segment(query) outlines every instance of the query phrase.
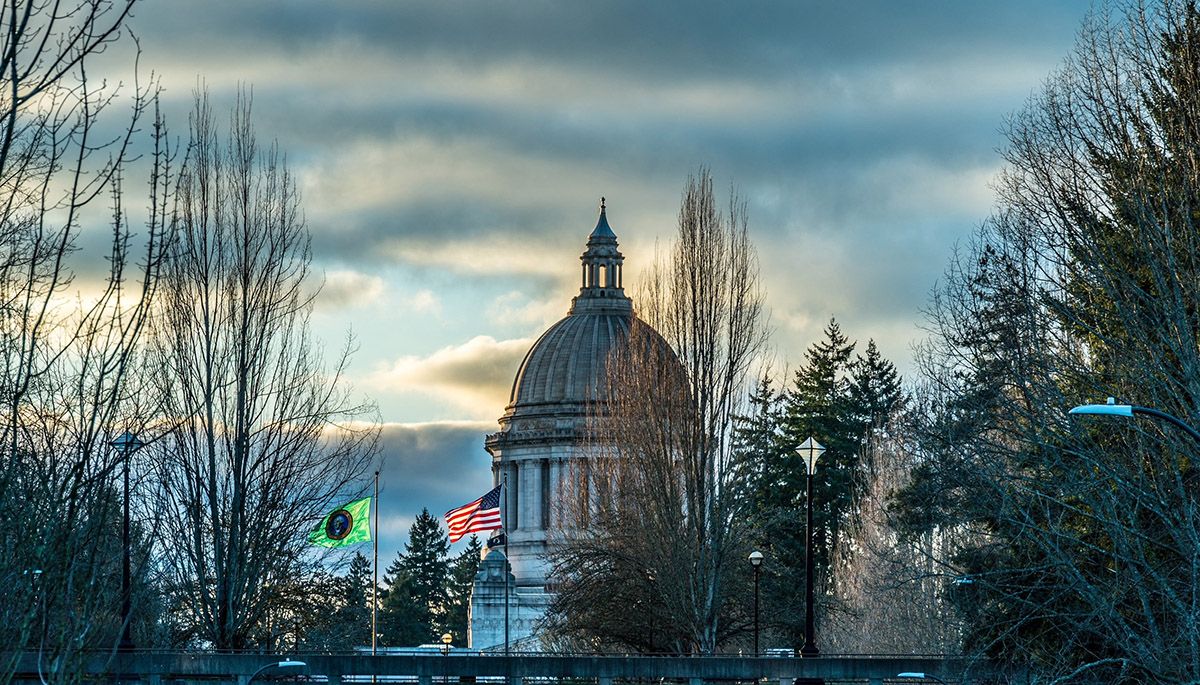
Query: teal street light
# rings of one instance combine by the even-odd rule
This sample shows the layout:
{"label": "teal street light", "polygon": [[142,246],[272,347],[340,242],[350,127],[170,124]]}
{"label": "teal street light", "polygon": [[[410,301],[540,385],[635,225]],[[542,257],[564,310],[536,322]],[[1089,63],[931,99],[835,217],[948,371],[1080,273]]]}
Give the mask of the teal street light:
{"label": "teal street light", "polygon": [[277,668],[283,671],[301,669],[307,666],[306,662],[293,660],[286,660],[282,661],[269,663],[261,667],[257,670],[246,680],[245,685],[250,685],[255,679],[266,671],[273,668]]}
{"label": "teal street light", "polygon": [[932,680],[943,685],[946,685],[944,681],[936,676],[922,672],[904,672],[897,674],[897,678],[908,679]]}
{"label": "teal street light", "polygon": [[1106,404],[1093,404],[1076,406],[1068,411],[1070,415],[1101,415],[1127,417],[1132,417],[1136,414],[1143,415],[1165,421],[1189,434],[1195,441],[1200,442],[1200,432],[1178,418],[1165,412],[1152,408],[1127,404],[1116,404],[1114,397],[1108,397]]}

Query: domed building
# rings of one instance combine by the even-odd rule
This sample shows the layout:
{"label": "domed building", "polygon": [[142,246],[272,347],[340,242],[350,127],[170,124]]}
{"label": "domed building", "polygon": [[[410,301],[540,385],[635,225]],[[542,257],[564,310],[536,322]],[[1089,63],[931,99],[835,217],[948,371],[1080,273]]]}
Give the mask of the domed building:
{"label": "domed building", "polygon": [[488,550],[475,581],[470,610],[470,645],[483,649],[504,645],[504,552],[510,563],[508,615],[509,642],[514,645],[532,636],[552,597],[546,586],[549,569],[546,554],[555,534],[565,526],[558,500],[573,461],[582,458],[586,447],[588,418],[604,385],[606,362],[613,350],[628,343],[633,315],[632,302],[623,290],[623,260],[602,199],[598,222],[588,238],[581,260],[581,287],[566,316],[548,329],[529,350],[516,373],[508,404],[499,420],[500,430],[486,437],[485,447],[492,456],[495,483],[507,483],[507,547]]}

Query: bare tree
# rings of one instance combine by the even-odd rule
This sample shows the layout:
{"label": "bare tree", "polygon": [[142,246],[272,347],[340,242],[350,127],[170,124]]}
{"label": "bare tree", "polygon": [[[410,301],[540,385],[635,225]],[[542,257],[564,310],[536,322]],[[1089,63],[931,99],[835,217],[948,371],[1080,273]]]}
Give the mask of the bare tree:
{"label": "bare tree", "polygon": [[[121,181],[131,161],[129,152],[154,93],[153,84],[122,97],[121,88],[91,77],[88,68],[95,54],[119,47],[133,2],[32,2],[6,2],[0,9],[0,295],[0,519],[7,523],[0,534],[0,582],[7,590],[0,608],[0,640],[11,647],[37,649],[45,662],[57,664],[47,679],[69,681],[82,649],[116,645],[121,616],[118,583],[121,554],[114,531],[120,530],[118,455],[106,444],[123,429],[137,430],[130,371],[156,282],[167,230],[160,200],[170,181],[170,155],[159,118],[155,118],[149,163],[151,194],[142,255],[126,212]],[[80,233],[105,228],[113,238],[101,278],[77,284],[74,268],[94,255],[76,255]],[[9,651],[0,667],[0,682],[7,682],[18,651]],[[100,207],[112,199],[108,218]]]}
{"label": "bare tree", "polygon": [[163,510],[159,541],[184,640],[228,650],[272,643],[270,612],[284,601],[294,578],[307,577],[312,560],[304,533],[325,513],[325,509],[367,472],[379,431],[371,407],[351,401],[341,374],[347,353],[328,371],[307,329],[312,297],[303,291],[311,258],[296,186],[277,148],[259,149],[251,123],[250,98],[239,97],[226,139],[219,133],[206,95],[199,94],[190,121],[190,144],[178,191],[177,234],[165,272],[166,287],[157,314],[153,349],[169,428],[154,452]]}
{"label": "bare tree", "polygon": [[1000,658],[1029,661],[1052,676],[1089,681],[1186,682],[1200,679],[1200,640],[1195,601],[1200,575],[1200,514],[1196,485],[1198,446],[1186,434],[1147,421],[1069,421],[1065,411],[1072,405],[1113,396],[1194,418],[1200,408],[1200,122],[1200,16],[1192,1],[1163,0],[1104,9],[1090,17],[1069,60],[1011,124],[1008,167],[999,184],[1001,210],[981,228],[976,241],[955,261],[930,309],[931,342],[920,359],[934,393],[922,422],[922,471],[901,499],[916,527],[953,524],[969,533],[968,543],[945,561],[973,580],[973,593],[960,603],[969,620],[966,647]]}
{"label": "bare tree", "polygon": [[553,561],[560,584],[551,619],[558,633],[589,643],[653,651],[712,653],[747,627],[746,615],[737,611],[736,593],[745,586],[744,562],[749,524],[739,493],[733,446],[733,420],[745,407],[755,365],[766,341],[762,296],[758,283],[756,257],[749,239],[744,203],[733,194],[727,215],[718,209],[707,169],[688,181],[680,208],[677,237],[668,255],[658,261],[638,296],[639,309],[627,347],[617,350],[609,363],[607,386],[592,423],[593,454],[572,481],[589,484],[575,493],[573,517],[584,524],[567,534]]}
{"label": "bare tree", "polygon": [[[874,465],[865,476],[868,485],[855,503],[856,519],[837,545],[831,569],[839,594],[827,609],[827,617],[821,628],[822,648],[831,653],[956,654],[961,640],[961,619],[950,601],[952,593],[963,590],[965,579],[959,578],[941,560],[961,546],[952,539],[953,528],[934,527],[909,535],[898,528],[891,509],[892,499],[910,480],[914,462],[914,446],[911,437],[893,430],[874,434],[867,447],[874,453],[863,460]],[[897,416],[888,425],[903,427],[903,421]]]}

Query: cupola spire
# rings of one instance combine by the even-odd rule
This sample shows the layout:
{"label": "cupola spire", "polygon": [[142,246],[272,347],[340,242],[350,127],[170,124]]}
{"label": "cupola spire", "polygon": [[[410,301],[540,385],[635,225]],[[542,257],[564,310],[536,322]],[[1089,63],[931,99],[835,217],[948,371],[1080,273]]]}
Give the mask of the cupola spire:
{"label": "cupola spire", "polygon": [[601,197],[599,216],[595,227],[589,236],[586,249],[580,258],[582,263],[582,278],[581,289],[572,306],[572,312],[586,310],[618,308],[631,311],[633,305],[623,291],[623,256],[618,249],[617,237],[609,225],[606,214],[606,197]]}

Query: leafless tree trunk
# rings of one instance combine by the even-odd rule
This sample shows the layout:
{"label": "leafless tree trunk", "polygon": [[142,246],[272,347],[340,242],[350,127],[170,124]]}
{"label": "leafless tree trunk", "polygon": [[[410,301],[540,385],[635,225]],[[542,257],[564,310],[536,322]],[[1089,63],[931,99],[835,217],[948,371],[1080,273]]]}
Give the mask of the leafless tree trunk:
{"label": "leafless tree trunk", "polygon": [[307,329],[311,300],[304,290],[310,260],[309,243],[294,182],[276,148],[259,149],[251,124],[250,100],[243,95],[232,112],[228,137],[222,140],[205,94],[198,96],[190,124],[190,145],[178,192],[178,232],[165,273],[166,285],[155,325],[154,354],[160,391],[167,397],[167,419],[174,424],[155,452],[164,510],[159,539],[185,638],[221,649],[241,649],[264,641],[267,618],[295,577],[307,577],[312,558],[304,533],[367,471],[379,432],[370,407],[351,401],[341,374],[346,355],[327,371]]}
{"label": "leafless tree trunk", "polygon": [[[82,649],[114,645],[120,630],[119,568],[120,562],[119,456],[107,445],[122,430],[138,430],[136,393],[130,372],[155,285],[167,228],[160,201],[170,181],[169,156],[160,120],[155,120],[145,250],[138,258],[123,201],[122,179],[132,143],[154,90],[134,85],[129,98],[89,77],[88,66],[95,53],[118,47],[132,2],[9,2],[0,7],[0,446],[0,520],[7,522],[0,533],[0,584],[7,589],[0,610],[0,641],[11,647],[38,649],[45,664],[56,663],[49,680],[68,681]],[[108,223],[113,238],[107,277],[94,284],[76,284],[71,266],[76,249],[80,231]],[[7,656],[0,665],[0,682],[7,682],[14,664]],[[111,196],[111,214],[105,219],[98,206]]]}
{"label": "leafless tree trunk", "polygon": [[755,254],[749,238],[744,204],[734,194],[726,216],[718,209],[707,170],[688,182],[680,211],[678,234],[669,254],[656,264],[635,302],[640,305],[628,346],[610,359],[607,387],[593,421],[594,446],[586,470],[571,480],[589,484],[574,495],[575,518],[589,522],[568,535],[554,561],[561,584],[554,612],[559,632],[581,640],[645,650],[711,654],[748,625],[733,599],[749,578],[744,568],[748,522],[739,493],[732,437],[734,415],[744,411],[754,368],[767,339]]}
{"label": "leafless tree trunk", "polygon": [[[870,654],[956,654],[961,641],[961,619],[950,601],[952,593],[960,591],[964,581],[940,560],[960,548],[951,537],[954,531],[936,527],[914,535],[904,535],[896,526],[890,507],[894,495],[908,484],[914,464],[912,438],[894,430],[876,432],[869,446],[874,454],[863,461],[874,465],[867,477],[868,485],[856,507],[857,519],[836,548],[832,569],[839,592],[836,606],[829,607],[821,632],[822,648],[829,653]],[[898,417],[890,425],[903,426]]]}

